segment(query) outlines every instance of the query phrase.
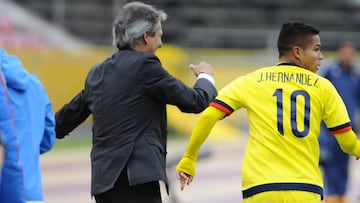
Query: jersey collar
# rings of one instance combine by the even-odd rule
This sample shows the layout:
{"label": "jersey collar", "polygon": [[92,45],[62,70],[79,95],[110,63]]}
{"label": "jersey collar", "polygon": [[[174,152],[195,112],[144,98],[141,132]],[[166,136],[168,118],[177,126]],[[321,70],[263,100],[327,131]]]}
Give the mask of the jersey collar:
{"label": "jersey collar", "polygon": [[276,65],[279,66],[293,66],[302,67],[294,63],[290,62],[280,62]]}

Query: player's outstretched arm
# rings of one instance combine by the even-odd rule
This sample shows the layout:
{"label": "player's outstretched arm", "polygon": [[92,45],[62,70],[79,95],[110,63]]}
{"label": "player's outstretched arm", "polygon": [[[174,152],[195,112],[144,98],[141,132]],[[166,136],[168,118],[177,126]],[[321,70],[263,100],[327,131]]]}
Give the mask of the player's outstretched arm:
{"label": "player's outstretched arm", "polygon": [[337,134],[334,135],[342,150],[346,153],[350,155],[354,156],[358,158],[360,157],[360,140],[358,140],[356,134],[354,133],[355,132],[352,130]]}
{"label": "player's outstretched arm", "polygon": [[224,112],[214,107],[210,106],[204,110],[196,124],[191,136],[190,141],[182,158],[176,167],[177,171],[177,177],[180,182],[181,191],[185,188],[185,184],[189,185],[192,180],[196,170],[196,163],[201,145],[202,145],[208,136],[216,122],[221,119],[225,116]]}

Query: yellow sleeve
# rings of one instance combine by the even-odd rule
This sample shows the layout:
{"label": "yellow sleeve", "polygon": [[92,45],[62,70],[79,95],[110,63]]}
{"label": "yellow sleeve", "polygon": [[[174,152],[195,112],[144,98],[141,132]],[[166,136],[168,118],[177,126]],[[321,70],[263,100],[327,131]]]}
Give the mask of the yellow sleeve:
{"label": "yellow sleeve", "polygon": [[176,169],[192,176],[196,175],[195,174],[196,166],[196,162],[200,148],[203,143],[207,138],[216,122],[221,119],[225,117],[225,112],[222,111],[214,107],[210,106],[203,111],[198,120],[193,131],[188,145],[182,158],[178,164]]}
{"label": "yellow sleeve", "polygon": [[360,140],[358,140],[356,134],[354,133],[355,132],[352,130],[337,134],[334,135],[342,150],[346,153],[350,155],[352,155],[356,157],[360,157]]}

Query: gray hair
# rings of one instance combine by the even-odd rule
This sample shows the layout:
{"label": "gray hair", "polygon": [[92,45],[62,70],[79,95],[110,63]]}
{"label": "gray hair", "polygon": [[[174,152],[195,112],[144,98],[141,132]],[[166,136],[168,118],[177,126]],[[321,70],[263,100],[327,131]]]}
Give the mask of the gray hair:
{"label": "gray hair", "polygon": [[158,28],[160,22],[167,20],[167,14],[160,10],[155,9],[153,6],[145,4],[141,2],[130,2],[123,6],[118,15],[115,19],[112,30],[113,34],[113,44],[120,49],[127,48],[132,48],[141,43],[142,43],[142,35],[147,32],[150,36],[154,36]]}

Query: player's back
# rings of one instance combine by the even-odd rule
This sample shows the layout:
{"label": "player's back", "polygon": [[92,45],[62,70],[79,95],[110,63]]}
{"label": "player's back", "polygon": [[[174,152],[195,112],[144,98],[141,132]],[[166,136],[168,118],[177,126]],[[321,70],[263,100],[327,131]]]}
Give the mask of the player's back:
{"label": "player's back", "polygon": [[[281,183],[287,184],[292,183],[306,183],[308,184],[298,186],[307,188],[311,184],[316,186],[309,190],[322,190],[322,179],[318,165],[319,153],[318,138],[321,120],[325,120],[334,127],[344,123],[336,123],[329,117],[336,110],[329,108],[332,105],[343,105],[335,90],[329,81],[314,73],[305,69],[292,64],[283,63],[279,65],[260,69],[237,79],[239,106],[235,108],[246,108],[248,112],[250,137],[246,149],[243,165],[243,189],[245,189],[264,184]],[[346,115],[340,114],[337,121],[348,121]]]}

